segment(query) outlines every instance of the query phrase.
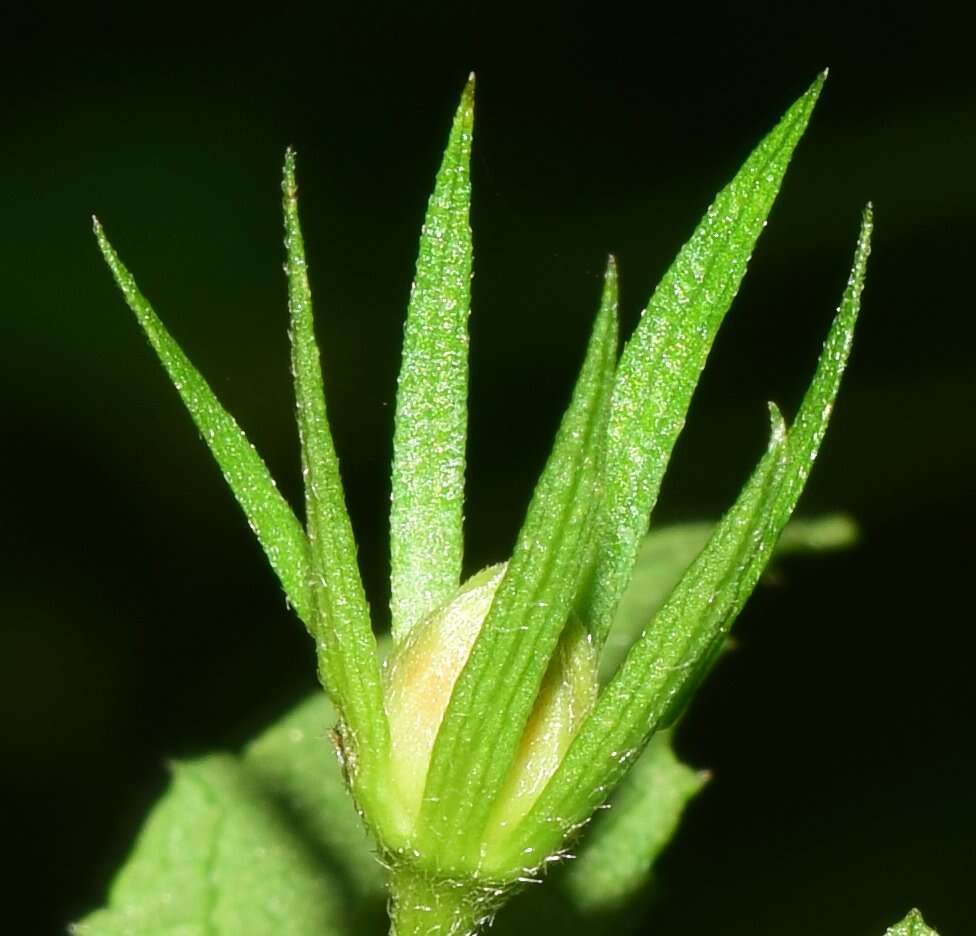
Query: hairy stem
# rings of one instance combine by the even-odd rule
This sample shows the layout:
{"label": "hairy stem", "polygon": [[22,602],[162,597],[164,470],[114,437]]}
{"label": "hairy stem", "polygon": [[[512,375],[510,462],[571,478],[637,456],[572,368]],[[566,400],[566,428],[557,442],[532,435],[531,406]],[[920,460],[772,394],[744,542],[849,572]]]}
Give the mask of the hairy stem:
{"label": "hairy stem", "polygon": [[389,884],[391,899],[390,904],[391,936],[473,936],[488,922],[498,901],[498,890],[473,888],[470,881],[452,881],[430,876],[414,866],[401,866],[393,869]]}

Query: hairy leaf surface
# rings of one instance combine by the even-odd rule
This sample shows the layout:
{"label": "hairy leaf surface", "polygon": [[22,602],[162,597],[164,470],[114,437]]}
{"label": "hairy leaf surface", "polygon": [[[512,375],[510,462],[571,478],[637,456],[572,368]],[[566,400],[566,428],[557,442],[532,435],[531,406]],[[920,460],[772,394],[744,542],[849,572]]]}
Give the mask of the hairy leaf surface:
{"label": "hairy leaf surface", "polygon": [[112,885],[107,907],[90,915],[75,928],[79,936],[261,936],[271,932],[299,936],[361,933],[363,926],[383,931],[384,877],[347,792],[328,735],[336,715],[324,695],[316,694],[259,737],[241,756],[217,755],[175,765],[169,790],[152,810],[130,857]]}

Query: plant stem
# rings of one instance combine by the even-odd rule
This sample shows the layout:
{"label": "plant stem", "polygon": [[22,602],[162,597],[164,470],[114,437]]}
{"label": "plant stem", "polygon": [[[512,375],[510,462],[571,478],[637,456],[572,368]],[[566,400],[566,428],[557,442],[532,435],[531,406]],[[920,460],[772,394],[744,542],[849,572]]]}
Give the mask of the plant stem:
{"label": "plant stem", "polygon": [[390,936],[472,936],[490,919],[492,907],[496,902],[492,891],[479,889],[471,883],[432,877],[412,866],[402,866],[392,871],[389,885],[391,897],[390,911],[391,925]]}

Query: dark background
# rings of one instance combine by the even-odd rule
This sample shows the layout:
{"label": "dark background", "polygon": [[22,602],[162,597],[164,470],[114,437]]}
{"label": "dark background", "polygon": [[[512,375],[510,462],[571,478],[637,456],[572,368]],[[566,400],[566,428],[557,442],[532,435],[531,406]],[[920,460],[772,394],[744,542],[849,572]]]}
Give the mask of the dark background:
{"label": "dark background", "polygon": [[972,611],[973,231],[976,220],[976,97],[966,30],[934,11],[884,15],[801,6],[733,14],[649,9],[365,3],[259,16],[150,8],[137,19],[7,21],[0,70],[0,681],[5,931],[53,933],[98,903],[146,811],[165,785],[165,760],[237,745],[315,686],[311,650],[236,507],[100,261],[89,228],[93,210],[160,313],[268,460],[284,491],[297,503],[298,473],[288,369],[277,176],[285,145],[298,147],[303,210],[333,424],[372,605],[385,618],[387,467],[400,332],[420,221],[456,98],[470,68],[478,70],[473,221],[476,239],[468,528],[470,569],[507,554],[581,357],[608,251],[620,258],[624,323],[630,330],[649,292],[718,189],[762,135],[825,64],[832,74],[703,381],[663,492],[659,520],[715,515],[730,501],[764,441],[766,398],[793,412],[846,279],[862,203],[873,198],[878,220],[860,331],[835,418],[800,512],[845,509],[863,525],[862,543],[849,554],[789,561],[754,599],[738,624],[739,650],[716,671],[679,733],[682,755],[716,774],[659,869],[660,899],[648,930],[678,934],[877,934],[914,904],[947,936],[973,932],[972,882],[976,836]]}

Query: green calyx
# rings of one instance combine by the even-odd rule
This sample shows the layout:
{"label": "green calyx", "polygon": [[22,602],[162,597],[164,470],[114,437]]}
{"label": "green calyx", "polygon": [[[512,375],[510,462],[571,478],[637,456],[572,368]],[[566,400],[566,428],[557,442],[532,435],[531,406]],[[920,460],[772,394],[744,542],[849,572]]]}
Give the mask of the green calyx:
{"label": "green calyx", "polygon": [[289,599],[315,643],[319,676],[338,716],[337,741],[350,791],[388,866],[396,932],[468,933],[479,927],[519,881],[536,879],[582,830],[656,733],[673,723],[714,660],[793,512],[824,434],[848,356],[866,270],[872,222],[870,205],[865,211],[851,276],[805,399],[790,426],[773,406],[770,441],[734,505],[702,542],[694,559],[600,687],[600,665],[621,658],[614,628],[669,460],[709,350],[732,301],[824,82],[821,76],[793,105],[717,197],[655,292],[618,357],[617,270],[611,259],[592,333],[566,413],[508,562],[483,570],[461,586],[472,246],[469,219],[474,79],[463,92],[427,211],[407,316],[396,408],[390,521],[392,649],[381,668],[329,425],[299,217],[294,153],[286,155],[283,184],[290,329],[305,496],[304,524],[282,498],[260,456],[164,327],[95,222],[97,238],[110,268],[236,496]]}
{"label": "green calyx", "polygon": [[[400,836],[404,842],[414,842],[421,832],[417,825],[422,805],[432,750],[458,678],[481,631],[506,568],[505,564],[487,568],[468,580],[453,599],[416,625],[388,662],[386,700],[391,732],[391,781],[396,797]],[[500,838],[524,816],[558,766],[584,717],[589,713],[598,693],[598,657],[589,634],[578,620],[571,620],[564,630],[549,664],[504,784],[492,806],[492,816],[485,834],[485,846]],[[477,872],[481,848],[469,872]]]}

